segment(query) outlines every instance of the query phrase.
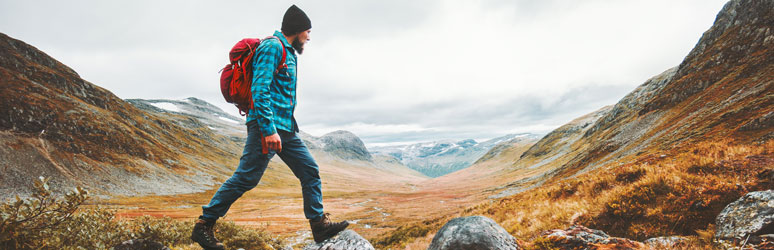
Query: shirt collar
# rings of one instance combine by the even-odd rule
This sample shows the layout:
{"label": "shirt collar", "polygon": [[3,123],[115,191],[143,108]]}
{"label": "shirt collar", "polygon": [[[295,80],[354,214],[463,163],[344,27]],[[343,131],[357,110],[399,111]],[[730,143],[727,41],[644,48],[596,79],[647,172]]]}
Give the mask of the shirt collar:
{"label": "shirt collar", "polygon": [[280,42],[282,42],[285,47],[288,48],[294,53],[295,50],[294,49],[290,43],[289,43],[284,35],[281,31],[275,31],[274,36],[279,38]]}

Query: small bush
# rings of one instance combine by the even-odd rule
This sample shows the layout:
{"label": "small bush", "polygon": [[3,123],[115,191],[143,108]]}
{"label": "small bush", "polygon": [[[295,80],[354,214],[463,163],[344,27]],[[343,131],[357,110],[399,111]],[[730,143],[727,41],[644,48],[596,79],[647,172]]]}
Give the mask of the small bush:
{"label": "small bush", "polygon": [[167,246],[174,246],[184,244],[189,244],[193,243],[189,238],[191,231],[193,228],[193,222],[187,222],[175,220],[169,217],[165,217],[157,218],[149,216],[141,216],[132,220],[127,223],[127,228],[131,234],[131,239],[145,239],[161,243]]}
{"label": "small bush", "polygon": [[593,196],[599,195],[603,192],[612,188],[613,187],[608,180],[604,179],[593,184],[590,193],[591,191],[591,195],[595,195]]}
{"label": "small bush", "polygon": [[34,191],[29,199],[22,199],[16,195],[15,201],[0,205],[0,248],[5,249],[59,249],[54,247],[61,244],[63,240],[57,232],[68,230],[66,222],[72,219],[73,214],[77,209],[88,197],[87,192],[81,188],[77,188],[60,199],[55,198],[50,190],[47,178],[40,177],[34,184]]}
{"label": "small bush", "polygon": [[[280,239],[272,239],[268,233],[263,230],[249,229],[237,225],[231,221],[218,222],[216,228],[217,232],[216,232],[218,239],[222,241],[229,249],[233,248],[236,249],[241,248],[250,250],[277,249],[281,249],[283,246],[283,241]],[[190,230],[185,232],[190,232]]]}
{"label": "small bush", "polygon": [[129,223],[126,221],[116,220],[114,212],[110,210],[101,208],[91,209],[78,212],[65,222],[66,226],[61,229],[52,231],[54,236],[62,240],[57,244],[51,245],[64,249],[72,248],[73,249],[107,249],[133,237],[131,232],[125,231]]}
{"label": "small bush", "polygon": [[[100,207],[79,210],[79,206],[87,200],[88,196],[85,190],[78,188],[58,199],[54,197],[48,186],[48,179],[42,177],[34,182],[35,192],[27,199],[16,198],[16,200],[8,203],[0,204],[0,249],[6,250],[29,249],[108,249],[130,239],[142,239],[154,241],[173,248],[190,249],[193,243],[189,238],[194,225],[194,221],[180,221],[167,217],[159,218],[144,216],[129,220],[117,219],[113,210]],[[282,239],[271,239],[269,234],[262,230],[245,228],[227,221],[218,223],[216,235],[230,248],[259,249],[280,249],[283,245]]]}
{"label": "small bush", "polygon": [[615,177],[617,182],[630,183],[634,182],[638,180],[646,174],[645,170],[641,168],[637,169],[623,172],[624,173],[619,174]]}

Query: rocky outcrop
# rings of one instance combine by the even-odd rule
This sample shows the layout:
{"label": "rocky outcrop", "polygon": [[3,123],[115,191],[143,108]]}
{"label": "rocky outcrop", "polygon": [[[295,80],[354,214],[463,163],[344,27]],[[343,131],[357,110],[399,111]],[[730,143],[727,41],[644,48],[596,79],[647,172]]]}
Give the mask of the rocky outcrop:
{"label": "rocky outcrop", "polygon": [[472,216],[470,217],[462,217],[453,219],[443,226],[436,234],[427,250],[446,250],[459,249],[478,250],[501,249],[521,249],[515,238],[499,225],[491,219],[483,216]]}
{"label": "rocky outcrop", "polygon": [[716,219],[716,232],[715,237],[720,240],[745,239],[751,235],[755,235],[774,234],[774,190],[766,190],[768,191],[751,192],[734,202],[725,207]]}
{"label": "rocky outcrop", "polygon": [[352,230],[346,230],[341,232],[336,236],[320,243],[310,244],[303,248],[305,250],[372,250],[375,248],[368,241]]}
{"label": "rocky outcrop", "polygon": [[575,225],[565,230],[559,230],[559,229],[547,231],[541,234],[541,237],[543,237],[555,247],[562,249],[639,249],[644,248],[644,244],[642,243],[623,238],[611,237],[603,231],[591,229],[579,225]]}
{"label": "rocky outcrop", "polygon": [[340,130],[323,135],[320,140],[323,144],[323,150],[333,155],[346,160],[352,160],[350,159],[365,161],[372,161],[372,156],[365,146],[361,139],[351,132]]}

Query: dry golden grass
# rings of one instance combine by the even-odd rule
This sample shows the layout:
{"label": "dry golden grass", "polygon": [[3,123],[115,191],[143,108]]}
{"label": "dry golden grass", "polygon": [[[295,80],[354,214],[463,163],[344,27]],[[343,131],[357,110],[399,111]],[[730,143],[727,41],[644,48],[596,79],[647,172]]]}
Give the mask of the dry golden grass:
{"label": "dry golden grass", "polygon": [[545,230],[564,228],[575,223],[602,230],[616,236],[642,240],[652,237],[676,235],[695,235],[712,226],[715,216],[728,204],[748,192],[772,188],[772,180],[768,177],[773,169],[774,140],[760,145],[741,145],[728,141],[700,143],[691,149],[671,151],[672,155],[663,157],[645,156],[633,163],[618,167],[609,167],[588,173],[570,181],[558,181],[532,191],[503,199],[491,204],[480,205],[471,210],[468,214],[480,214],[492,217],[518,238],[530,238]]}
{"label": "dry golden grass", "polygon": [[612,162],[605,166],[572,179],[550,181],[538,188],[502,199],[482,203],[463,210],[420,222],[410,223],[372,239],[377,248],[389,249],[422,248],[429,244],[428,235],[433,235],[448,219],[459,216],[483,215],[492,218],[518,239],[527,241],[525,245],[534,247],[539,234],[546,230],[567,228],[574,223],[605,231],[613,236],[641,240],[653,237],[679,235],[689,236],[688,244],[673,249],[718,249],[711,240],[714,233],[714,219],[725,206],[748,192],[773,188],[774,182],[770,177],[774,169],[774,139],[762,144],[738,144],[731,140],[704,142],[670,150],[644,154],[626,164]]}

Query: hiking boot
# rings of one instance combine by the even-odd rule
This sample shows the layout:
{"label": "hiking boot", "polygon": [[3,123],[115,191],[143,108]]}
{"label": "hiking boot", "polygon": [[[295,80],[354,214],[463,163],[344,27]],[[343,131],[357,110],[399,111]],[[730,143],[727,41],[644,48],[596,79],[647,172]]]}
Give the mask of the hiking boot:
{"label": "hiking boot", "polygon": [[329,217],[330,213],[325,213],[322,218],[317,221],[310,220],[310,224],[315,242],[320,243],[334,236],[348,227],[349,222],[345,221],[334,223],[330,221]]}
{"label": "hiking boot", "polygon": [[199,219],[196,223],[193,230],[191,240],[197,243],[206,250],[224,250],[225,248],[223,244],[215,238],[213,229],[215,224],[214,220],[210,221],[210,220]]}

